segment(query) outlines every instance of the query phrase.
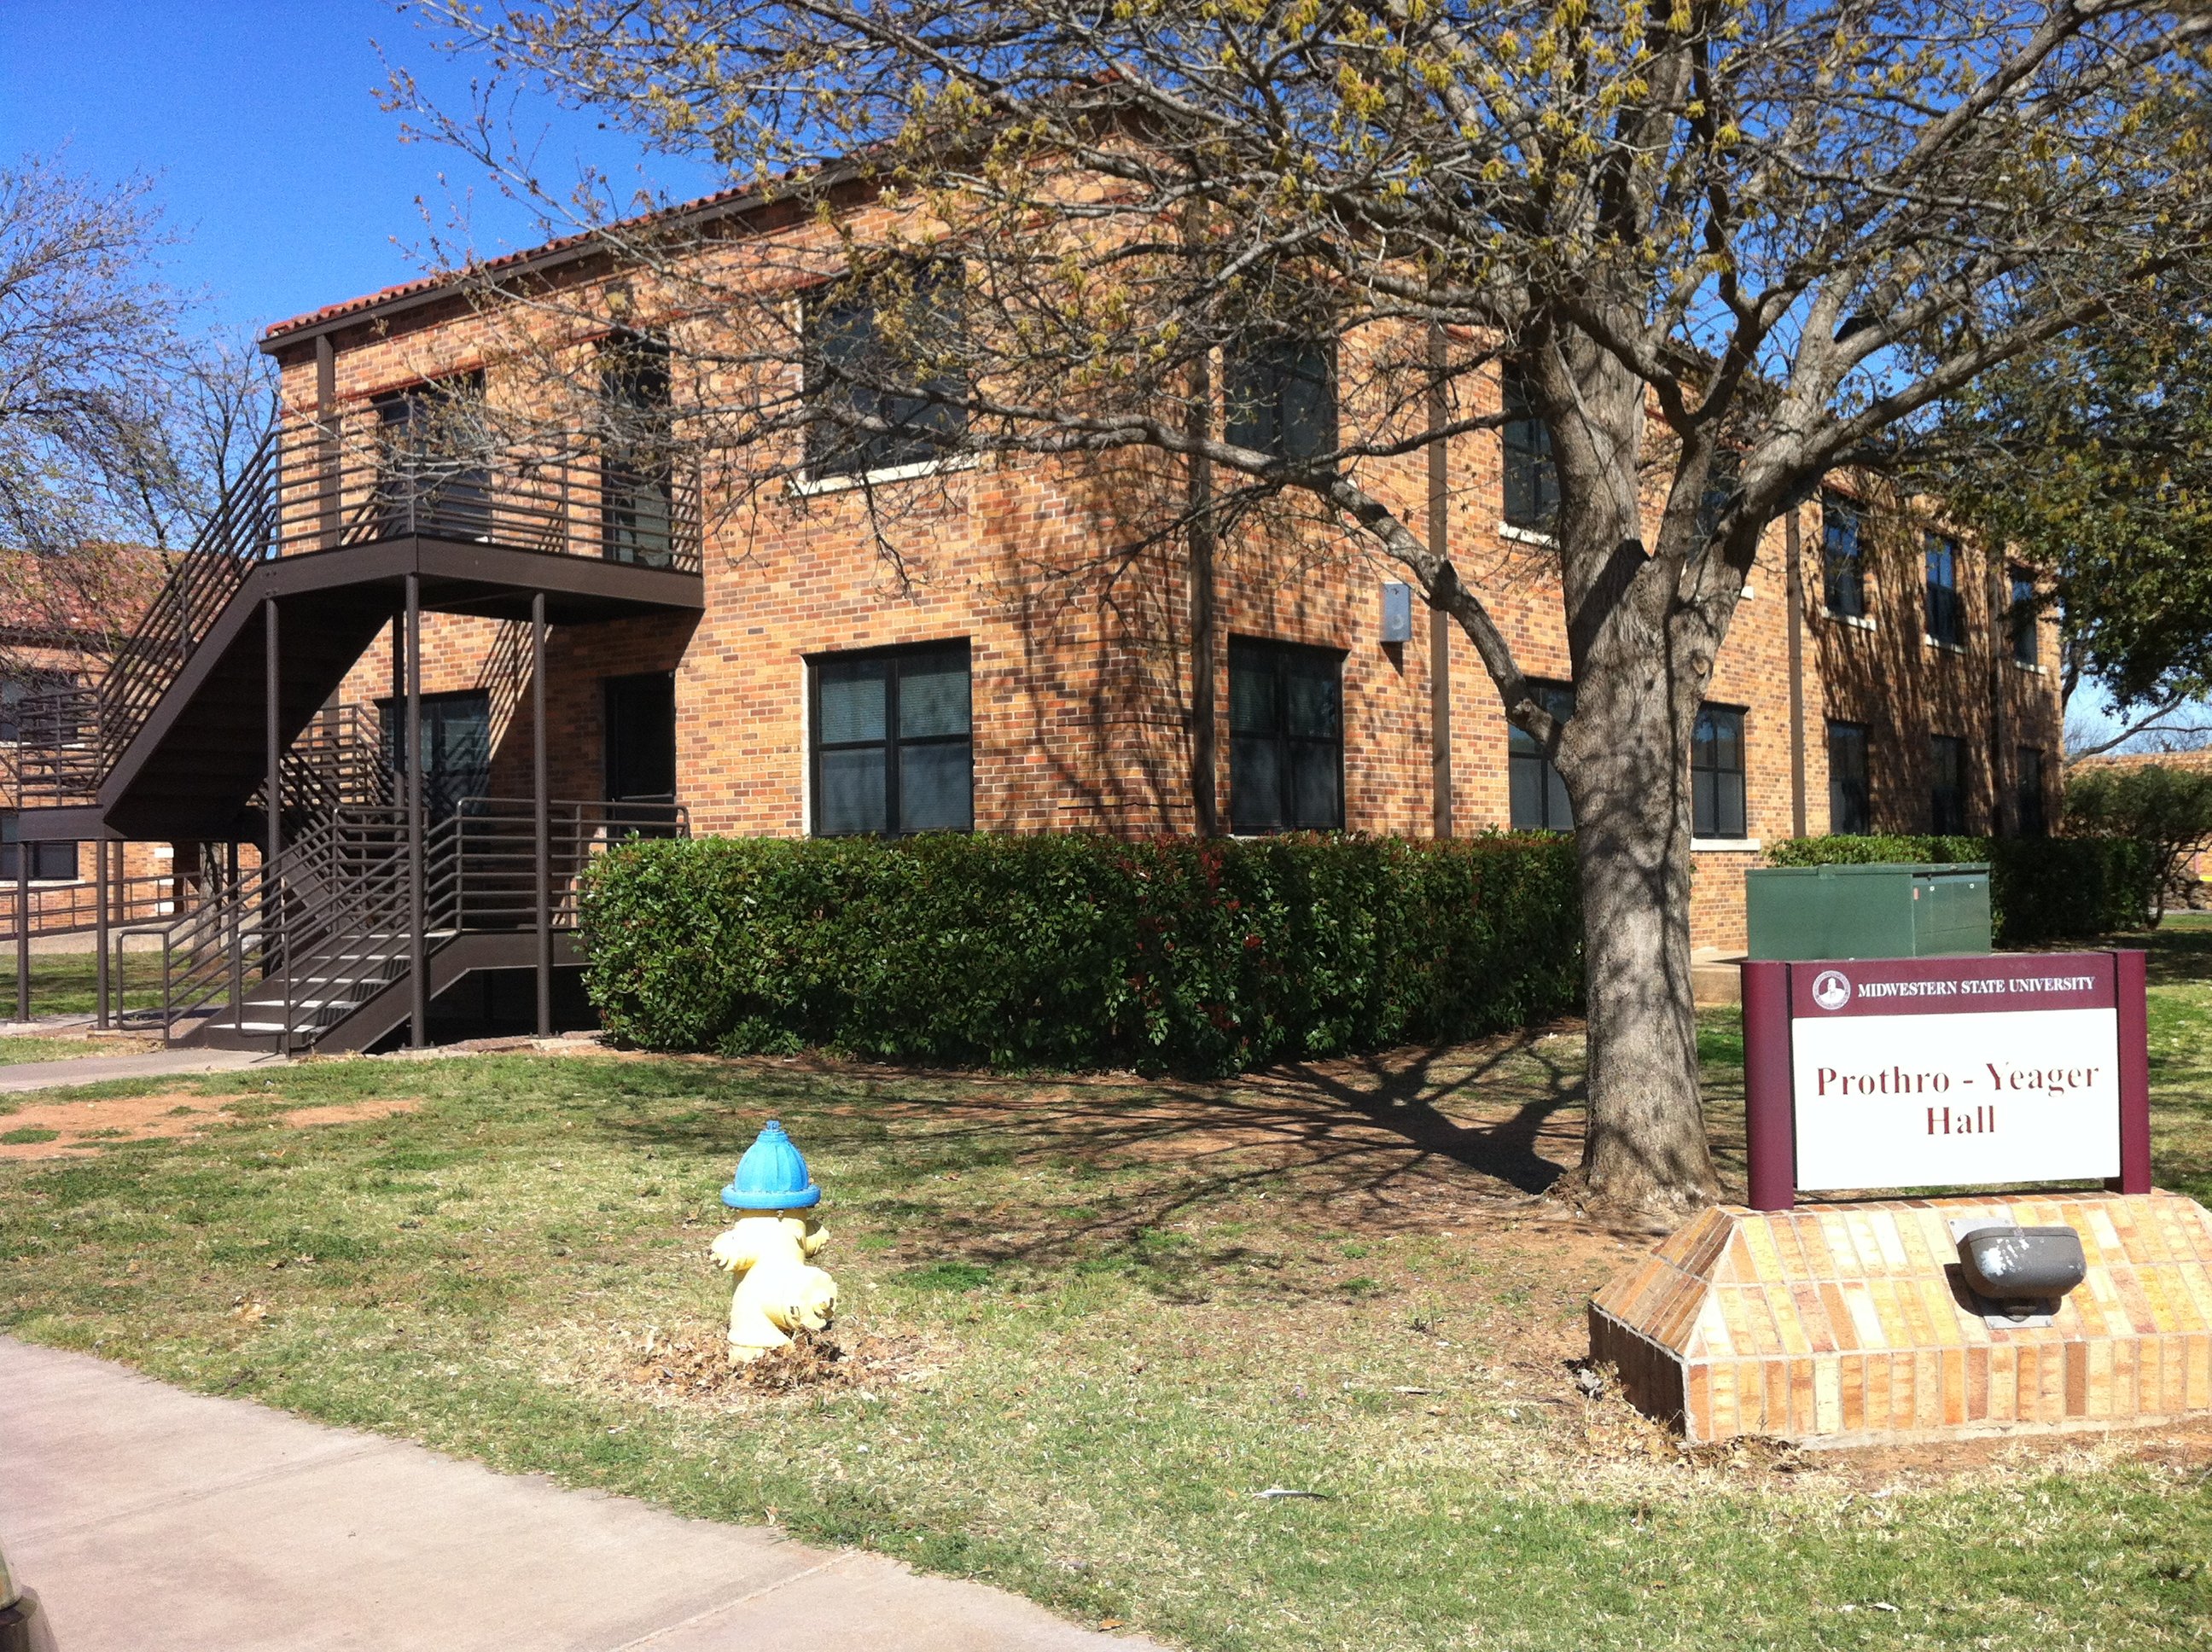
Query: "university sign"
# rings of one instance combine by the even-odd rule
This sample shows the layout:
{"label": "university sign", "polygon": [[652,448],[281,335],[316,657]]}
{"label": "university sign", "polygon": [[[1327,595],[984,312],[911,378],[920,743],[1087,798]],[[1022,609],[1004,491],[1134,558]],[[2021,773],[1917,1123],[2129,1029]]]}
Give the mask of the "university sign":
{"label": "university sign", "polygon": [[2094,1179],[2127,1193],[2149,1191],[2143,954],[2096,952],[1804,963],[1752,963],[1744,966],[1747,1109],[1753,1207],[1789,1209],[1800,1192],[2033,1183]]}

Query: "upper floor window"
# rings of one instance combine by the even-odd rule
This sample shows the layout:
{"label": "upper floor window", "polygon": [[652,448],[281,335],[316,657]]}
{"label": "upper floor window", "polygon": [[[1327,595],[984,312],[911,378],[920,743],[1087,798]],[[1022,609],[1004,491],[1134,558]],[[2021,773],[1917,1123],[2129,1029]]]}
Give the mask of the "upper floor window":
{"label": "upper floor window", "polygon": [[1693,730],[1691,767],[1693,836],[1740,840],[1747,835],[1746,778],[1743,710],[1707,705],[1701,708]]}
{"label": "upper floor window", "polygon": [[1334,650],[1234,636],[1230,642],[1231,796],[1231,830],[1242,835],[1289,830],[1335,830],[1343,828],[1341,653]]}
{"label": "upper floor window", "polygon": [[1866,611],[1862,514],[1856,507],[1835,494],[1824,492],[1821,496],[1823,530],[1823,587],[1826,609],[1831,615],[1851,618],[1864,617]]}
{"label": "upper floor window", "polygon": [[[1573,828],[1572,809],[1562,776],[1541,744],[1532,736],[1514,725],[1508,724],[1510,825],[1516,830],[1571,831]],[[1531,687],[1537,700],[1553,718],[1564,722],[1575,714],[1574,689],[1564,683],[1534,683]]]}
{"label": "upper floor window", "polygon": [[1951,647],[1962,646],[1964,632],[1962,605],[1957,583],[1957,542],[1950,538],[1930,533],[1925,544],[1925,632],[1929,641]]}
{"label": "upper floor window", "polygon": [[14,744],[20,738],[39,744],[57,745],[73,744],[82,738],[81,716],[86,698],[76,693],[76,679],[67,672],[30,671],[0,679],[0,743]]}
{"label": "upper floor window", "polygon": [[482,425],[483,376],[480,369],[428,381],[373,398],[380,457],[374,511],[386,534],[410,534],[475,543],[492,538],[493,505],[489,474],[483,459],[489,439]]}
{"label": "upper floor window", "polygon": [[1535,412],[1522,374],[1510,366],[1503,370],[1501,380],[1504,422],[1501,431],[1504,478],[1504,520],[1511,526],[1549,534],[1555,523],[1559,498],[1558,477],[1548,428]]}
{"label": "upper floor window", "polygon": [[1939,734],[1930,737],[1930,830],[1936,835],[1963,835],[1966,829],[1966,784],[1965,741],[1960,737]]}
{"label": "upper floor window", "polygon": [[1869,750],[1869,732],[1866,725],[1831,720],[1826,726],[1830,802],[1830,832],[1833,835],[1865,835],[1872,831]]}
{"label": "upper floor window", "polygon": [[974,828],[970,652],[965,641],[897,650],[825,656],[810,663],[810,720],[814,832],[817,835],[903,835],[933,830],[969,831]]}
{"label": "upper floor window", "polygon": [[952,364],[930,361],[930,353],[951,343],[959,326],[963,276],[958,264],[945,260],[920,265],[905,293],[851,292],[841,286],[810,295],[805,305],[806,395],[818,416],[806,428],[806,469],[815,477],[855,476],[920,464],[943,455],[966,430],[965,382]]}
{"label": "upper floor window", "polygon": [[602,444],[602,526],[604,553],[611,559],[665,568],[672,555],[673,506],[672,397],[669,347],[662,341],[645,336],[622,333],[608,340],[601,348],[599,374],[602,409],[606,428]]}
{"label": "upper floor window", "polygon": [[1334,350],[1327,342],[1294,337],[1261,340],[1246,350],[1232,354],[1225,363],[1227,401],[1224,439],[1231,443],[1293,462],[1311,460],[1332,453],[1339,444]]}
{"label": "upper floor window", "polygon": [[2018,665],[2033,667],[2039,664],[2039,606],[2033,574],[2016,568],[2008,570],[2009,598],[2008,620],[2012,658]]}

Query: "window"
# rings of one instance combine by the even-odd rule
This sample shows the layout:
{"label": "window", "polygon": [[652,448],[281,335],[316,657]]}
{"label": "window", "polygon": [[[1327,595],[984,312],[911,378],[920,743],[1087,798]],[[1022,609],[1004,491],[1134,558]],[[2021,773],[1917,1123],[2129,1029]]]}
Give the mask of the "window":
{"label": "window", "polygon": [[[77,844],[73,841],[38,841],[29,845],[29,878],[35,882],[75,882],[78,877]],[[19,878],[19,861],[24,849],[19,840],[21,819],[12,812],[0,817],[0,883],[13,886]],[[4,890],[0,890],[0,900],[4,900]]]}
{"label": "window", "polygon": [[1507,417],[1502,429],[1504,481],[1504,520],[1510,526],[1548,533],[1553,529],[1559,502],[1559,484],[1548,429],[1534,410],[1523,376],[1510,366],[1502,374],[1503,411]]}
{"label": "window", "polygon": [[1314,459],[1334,452],[1339,441],[1334,348],[1326,342],[1291,338],[1262,340],[1249,351],[1232,356],[1226,364],[1227,413],[1224,434],[1229,442],[1294,462]]}
{"label": "window", "polygon": [[933,830],[973,830],[971,671],[969,645],[964,642],[914,649],[823,657],[810,665],[814,831],[817,835],[903,835]]}
{"label": "window", "polygon": [[662,341],[635,335],[618,335],[601,347],[600,392],[607,429],[602,449],[602,552],[611,560],[664,568],[670,563],[673,544],[672,398],[669,349]]}
{"label": "window", "polygon": [[1709,540],[1741,492],[1741,456],[1733,450],[1723,450],[1716,454],[1710,464],[1705,488],[1701,497],[1697,520],[1699,536]]}
{"label": "window", "polygon": [[479,420],[484,386],[482,373],[471,371],[374,398],[380,454],[376,507],[381,529],[388,535],[410,534],[481,543],[492,537],[492,501],[489,472],[481,461],[485,439]]}
{"label": "window", "polygon": [[[1516,830],[1571,831],[1573,827],[1572,810],[1562,777],[1537,740],[1516,726],[1508,725],[1510,824]],[[1571,719],[1575,710],[1575,690],[1565,684],[1533,684],[1535,697],[1555,719]]]}
{"label": "window", "polygon": [[1747,835],[1743,710],[1709,706],[1701,708],[1693,732],[1692,754],[1692,833],[1699,838],[1741,839]]}
{"label": "window", "polygon": [[[464,800],[485,798],[490,787],[491,744],[489,695],[483,689],[422,695],[422,763],[421,768],[425,821],[434,823],[456,814]],[[385,751],[390,755],[395,783],[405,773],[405,700],[387,698],[379,701]],[[394,783],[393,797],[404,802],[404,792]]]}
{"label": "window", "polygon": [[2017,834],[2022,836],[2042,836],[2048,831],[2045,798],[2044,752],[2039,748],[2023,746],[2017,749],[2015,773],[2015,805]]}
{"label": "window", "polygon": [[657,672],[609,678],[604,681],[604,777],[605,799],[611,802],[674,802],[676,789],[676,753],[673,672]]}
{"label": "window", "polygon": [[[950,370],[928,374],[927,352],[949,339],[958,325],[963,277],[957,265],[943,262],[922,266],[914,276],[910,296],[852,292],[842,286],[809,296],[804,324],[808,344],[807,395],[823,416],[809,425],[806,436],[807,469],[815,477],[856,476],[921,463],[940,456],[966,429],[965,381]],[[903,342],[894,349],[886,341],[878,298],[906,307]],[[858,428],[849,421],[880,422],[884,428]],[[921,393],[901,393],[906,385]]]}
{"label": "window", "polygon": [[1928,638],[1936,643],[1956,647],[1962,645],[1964,627],[1960,598],[1956,581],[1957,541],[1943,536],[1929,534],[1925,544],[1925,629]]}
{"label": "window", "polygon": [[1231,793],[1232,831],[1243,835],[1288,830],[1334,830],[1343,826],[1340,652],[1232,636],[1230,646]]}
{"label": "window", "polygon": [[2039,607],[2033,574],[2017,568],[2008,570],[2009,600],[2008,617],[2012,657],[2017,665],[2032,668],[2039,665]]}
{"label": "window", "polygon": [[1851,618],[1864,617],[1866,610],[1861,515],[1856,508],[1834,494],[1822,493],[1821,502],[1823,525],[1823,584],[1825,607],[1830,615]]}
{"label": "window", "polygon": [[1872,831],[1869,762],[1869,729],[1865,725],[1831,720],[1827,725],[1827,751],[1830,798],[1830,834],[1863,835]]}
{"label": "window", "polygon": [[1940,734],[1930,737],[1930,830],[1936,835],[1960,835],[1966,832],[1966,781],[1965,743],[1961,738]]}

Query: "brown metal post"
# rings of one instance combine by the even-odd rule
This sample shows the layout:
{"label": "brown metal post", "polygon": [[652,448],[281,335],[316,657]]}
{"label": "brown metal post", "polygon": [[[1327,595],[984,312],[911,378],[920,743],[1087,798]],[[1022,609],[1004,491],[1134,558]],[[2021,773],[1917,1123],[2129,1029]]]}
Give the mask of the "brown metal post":
{"label": "brown metal post", "polygon": [[16,1020],[27,1023],[31,1018],[30,980],[30,955],[31,901],[29,883],[30,845],[19,834],[17,843],[17,868],[15,907]]}
{"label": "brown metal post", "polygon": [[552,955],[550,896],[550,792],[547,719],[545,598],[542,591],[532,595],[532,683],[534,873],[536,896],[536,944],[537,1030],[540,1038],[551,1036],[551,984]]}
{"label": "brown metal post", "polygon": [[405,576],[405,643],[404,792],[409,861],[410,1048],[423,1048],[427,1042],[427,958],[426,955],[421,695],[421,597],[419,575],[411,572]]}
{"label": "brown metal post", "polygon": [[[1431,605],[1430,624],[1432,793],[1432,833],[1438,840],[1453,835],[1453,801],[1449,665],[1452,621],[1443,609]],[[1427,538],[1430,554],[1440,558],[1449,556],[1447,442],[1437,437],[1427,446]],[[1430,330],[1428,414],[1431,432],[1441,430],[1449,420],[1445,383],[1446,340],[1443,326],[1434,324]]]}
{"label": "brown metal post", "polygon": [[2147,1002],[2147,954],[2140,950],[2114,952],[2118,1061],[2120,1175],[2106,1184],[2113,1191],[2130,1195],[2147,1194],[2153,1190],[2150,1136]]}
{"label": "brown metal post", "polygon": [[226,845],[225,897],[230,915],[228,938],[230,981],[229,1005],[237,1031],[243,1032],[244,972],[243,942],[243,902],[239,892],[240,882],[239,844],[234,841]]}
{"label": "brown metal post", "polygon": [[110,1027],[110,975],[108,964],[108,948],[110,921],[110,859],[108,839],[104,835],[94,840],[96,992],[95,1029],[105,1030]]}
{"label": "brown metal post", "polygon": [[264,708],[265,808],[263,883],[263,948],[264,960],[270,957],[272,940],[282,962],[282,1007],[276,1048],[280,1055],[289,1054],[292,960],[284,942],[283,890],[276,870],[282,850],[282,757],[280,690],[279,624],[276,602],[270,597],[264,601]]}
{"label": "brown metal post", "polygon": [[1788,963],[1755,960],[1741,963],[1741,1011],[1744,1048],[1748,1203],[1756,1211],[1788,1210],[1795,1205],[1796,1175]]}

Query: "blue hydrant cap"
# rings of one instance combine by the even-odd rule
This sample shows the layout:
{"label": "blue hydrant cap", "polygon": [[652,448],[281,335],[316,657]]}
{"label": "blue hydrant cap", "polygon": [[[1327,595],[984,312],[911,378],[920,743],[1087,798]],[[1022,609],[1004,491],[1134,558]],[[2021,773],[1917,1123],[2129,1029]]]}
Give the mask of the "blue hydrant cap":
{"label": "blue hydrant cap", "polygon": [[721,1189],[721,1202],[732,1209],[775,1211],[804,1209],[817,1206],[823,1196],[820,1187],[813,1183],[805,1160],[778,1121],[770,1120],[739,1161],[732,1183]]}

